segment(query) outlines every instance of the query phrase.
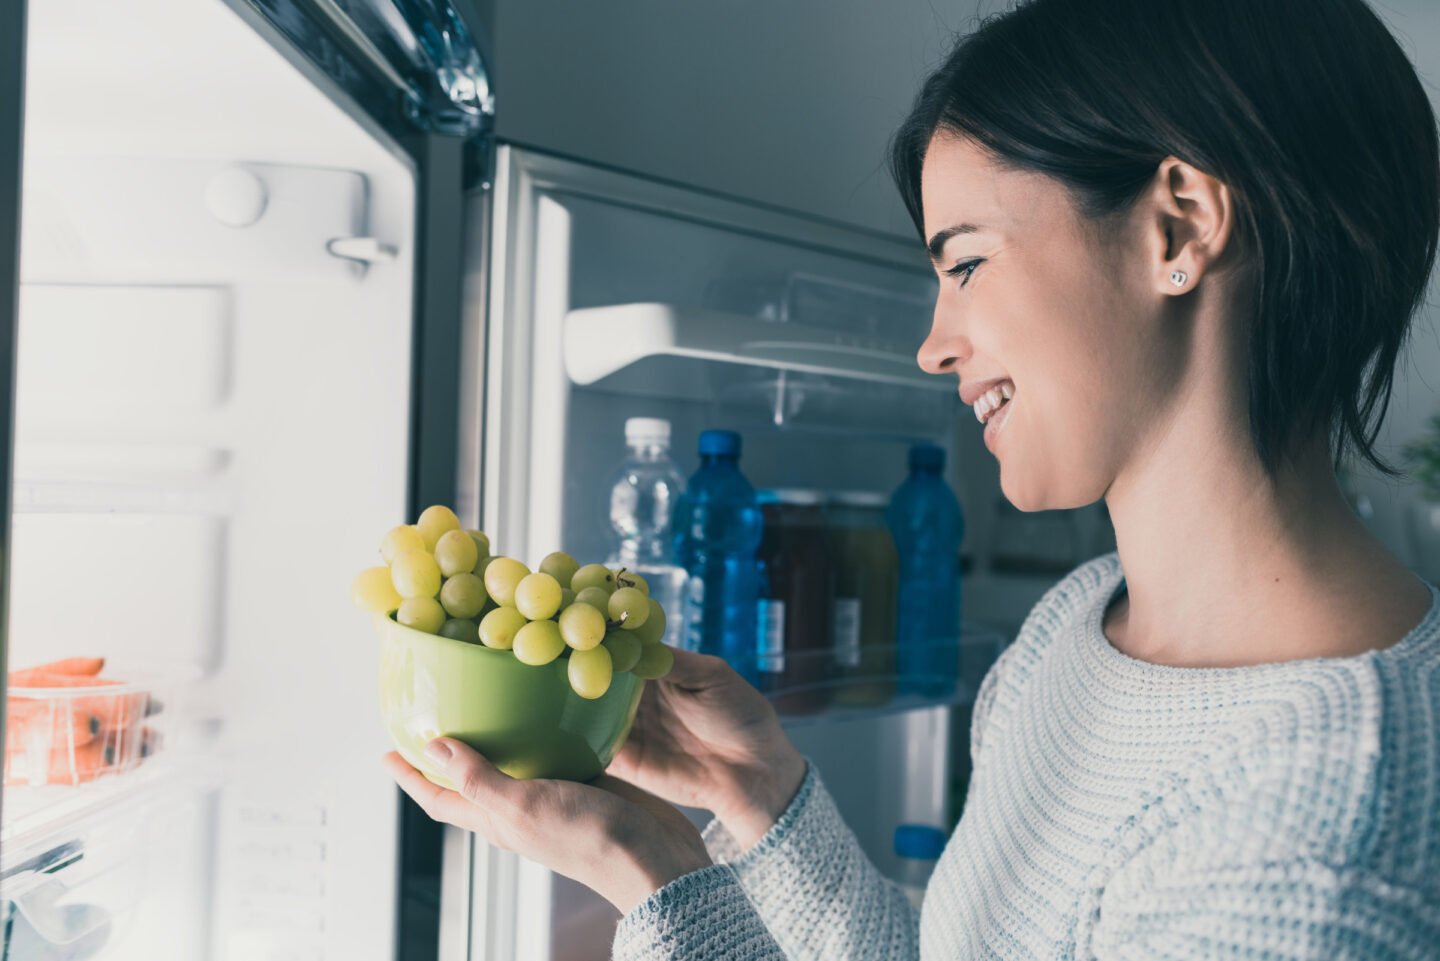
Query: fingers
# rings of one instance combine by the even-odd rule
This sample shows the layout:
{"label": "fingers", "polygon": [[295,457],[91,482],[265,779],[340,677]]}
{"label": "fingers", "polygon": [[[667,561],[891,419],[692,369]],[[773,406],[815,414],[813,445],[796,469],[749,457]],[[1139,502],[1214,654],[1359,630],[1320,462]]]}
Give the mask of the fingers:
{"label": "fingers", "polygon": [[711,686],[732,670],[722,658],[676,648],[672,649],[674,654],[674,665],[668,675],[662,679],[664,683],[685,688],[693,688]]}

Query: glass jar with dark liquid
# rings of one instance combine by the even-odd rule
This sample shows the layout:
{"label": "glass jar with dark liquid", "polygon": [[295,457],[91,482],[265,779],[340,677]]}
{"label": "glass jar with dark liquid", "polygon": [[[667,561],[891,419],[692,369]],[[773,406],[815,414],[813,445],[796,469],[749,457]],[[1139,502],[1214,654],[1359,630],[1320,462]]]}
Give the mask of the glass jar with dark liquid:
{"label": "glass jar with dark liquid", "polygon": [[811,713],[824,708],[829,699],[827,684],[833,680],[834,659],[831,627],[834,573],[821,493],[807,490],[775,490],[757,492],[765,528],[758,554],[762,582],[757,644],[760,685],[780,713]]}

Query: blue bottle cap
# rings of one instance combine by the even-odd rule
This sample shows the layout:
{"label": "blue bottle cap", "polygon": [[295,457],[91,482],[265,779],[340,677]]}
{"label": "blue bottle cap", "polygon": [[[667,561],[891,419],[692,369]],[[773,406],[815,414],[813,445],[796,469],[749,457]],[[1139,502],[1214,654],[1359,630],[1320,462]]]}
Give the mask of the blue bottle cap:
{"label": "blue bottle cap", "polygon": [[900,857],[921,860],[935,860],[939,858],[944,849],[947,839],[945,833],[939,828],[927,825],[915,824],[903,824],[896,827],[894,838],[894,853]]}
{"label": "blue bottle cap", "polygon": [[911,447],[909,454],[909,465],[912,469],[922,467],[940,469],[944,467],[945,461],[945,450],[933,444],[918,444]]}
{"label": "blue bottle cap", "polygon": [[741,439],[738,433],[726,430],[705,430],[699,436],[698,452],[702,456],[739,456],[741,449]]}

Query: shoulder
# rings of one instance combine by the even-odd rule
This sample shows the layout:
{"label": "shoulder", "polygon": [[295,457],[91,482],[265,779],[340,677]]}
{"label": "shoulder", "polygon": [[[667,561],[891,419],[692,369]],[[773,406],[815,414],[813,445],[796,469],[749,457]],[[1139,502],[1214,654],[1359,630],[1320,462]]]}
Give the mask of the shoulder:
{"label": "shoulder", "polygon": [[1206,711],[1222,718],[1209,724],[1196,715],[1194,752],[1157,784],[1139,817],[1121,827],[1114,841],[1117,850],[1161,871],[1201,872],[1254,864],[1314,863],[1440,894],[1440,728],[1440,639],[1391,655],[1385,651],[1354,657],[1316,660],[1217,673],[1214,685],[1202,693]]}
{"label": "shoulder", "polygon": [[986,675],[977,694],[972,729],[972,754],[977,756],[987,728],[1003,725],[1040,665],[1050,653],[1056,641],[1077,628],[1082,617],[1101,601],[1102,596],[1116,587],[1122,574],[1117,552],[1110,552],[1081,564],[1050,587],[1030,611],[1013,642],[1007,647]]}

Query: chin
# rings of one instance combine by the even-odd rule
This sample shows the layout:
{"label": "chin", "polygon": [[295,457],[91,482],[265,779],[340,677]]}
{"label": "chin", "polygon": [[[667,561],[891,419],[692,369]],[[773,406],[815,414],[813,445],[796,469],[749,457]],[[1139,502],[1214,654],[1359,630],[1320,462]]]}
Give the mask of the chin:
{"label": "chin", "polygon": [[1024,471],[1017,467],[1007,465],[1002,460],[1000,478],[1002,492],[1009,503],[1022,512],[1074,509],[1089,506],[1104,497],[1105,484],[1077,483],[1073,478],[1074,472],[1070,472],[1072,480],[1063,481],[1050,477],[1037,477],[1034,471]]}

